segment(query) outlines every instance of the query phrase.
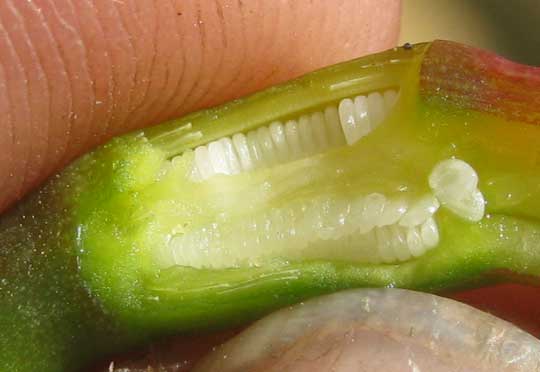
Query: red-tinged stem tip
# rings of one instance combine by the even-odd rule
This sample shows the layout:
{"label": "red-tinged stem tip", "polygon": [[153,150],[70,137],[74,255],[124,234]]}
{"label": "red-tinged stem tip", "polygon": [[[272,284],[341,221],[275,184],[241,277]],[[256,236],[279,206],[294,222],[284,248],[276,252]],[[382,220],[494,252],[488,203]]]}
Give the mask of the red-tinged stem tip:
{"label": "red-tinged stem tip", "polygon": [[448,41],[434,41],[426,54],[422,65],[420,77],[420,92],[427,100],[440,99],[464,109],[474,110],[488,113],[503,117],[507,119],[540,125],[540,67],[527,66],[510,61],[493,53],[457,43]]}

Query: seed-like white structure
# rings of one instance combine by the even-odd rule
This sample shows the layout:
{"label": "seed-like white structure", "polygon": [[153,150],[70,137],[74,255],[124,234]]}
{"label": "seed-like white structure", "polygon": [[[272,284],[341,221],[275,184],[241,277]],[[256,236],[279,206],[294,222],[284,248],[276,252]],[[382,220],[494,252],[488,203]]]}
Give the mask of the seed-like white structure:
{"label": "seed-like white structure", "polygon": [[374,128],[378,126],[384,119],[387,113],[385,109],[383,96],[378,92],[374,92],[369,94],[367,98],[369,117],[370,117],[371,127]]}
{"label": "seed-like white structure", "polygon": [[238,157],[231,139],[226,137],[218,141],[222,144],[225,158],[227,163],[230,174],[236,174],[240,172],[241,168]]}
{"label": "seed-like white structure", "polygon": [[408,203],[406,199],[402,197],[386,200],[382,214],[378,222],[378,226],[390,225],[398,222],[408,209]]}
{"label": "seed-like white structure", "polygon": [[[222,217],[221,222],[213,222],[172,237],[163,255],[165,262],[196,267],[206,267],[210,264],[216,267],[230,267],[247,264],[257,265],[267,259],[282,258],[331,258],[383,264],[393,264],[419,257],[439,245],[440,233],[435,216],[441,204],[466,220],[477,221],[483,217],[485,203],[482,193],[478,189],[478,176],[470,165],[460,159],[448,159],[436,164],[427,181],[432,191],[414,200],[404,194],[389,197],[375,192],[350,200],[327,196],[309,199],[256,215],[251,219],[236,220],[237,227],[228,225],[226,217]],[[269,128],[260,128],[245,135],[237,133],[232,139],[224,138],[196,148],[194,153],[197,175],[202,178],[208,178],[217,173],[233,174],[283,160],[295,152],[297,156],[322,146],[331,146],[331,139],[322,136],[329,128],[326,113],[333,110],[325,110],[325,114],[301,116],[301,124],[291,119],[284,125],[278,122],[272,123]],[[313,127],[307,128],[310,121],[315,123]],[[311,142],[309,148],[306,141],[308,137]]]}
{"label": "seed-like white structure", "polygon": [[262,152],[262,156],[265,160],[266,164],[271,165],[277,163],[278,159],[277,158],[277,152],[274,146],[270,132],[268,127],[262,127],[257,130],[257,139],[260,145]]}
{"label": "seed-like white structure", "polygon": [[[322,258],[340,259],[383,264],[393,264],[419,257],[439,244],[439,229],[435,216],[441,204],[460,216],[472,221],[482,218],[484,211],[484,199],[477,187],[479,178],[473,168],[461,160],[451,159],[438,163],[430,175],[429,182],[432,191],[415,199],[405,193],[389,196],[376,192],[368,193],[350,200],[328,195],[296,201],[265,211],[260,211],[246,219],[222,217],[171,237],[168,256],[174,264],[201,267],[212,264],[216,267],[233,267],[247,264],[256,265],[267,259]],[[391,90],[384,92],[373,92],[368,95],[346,98],[317,112],[303,114],[284,123],[276,121],[248,132],[222,138],[195,149],[193,174],[196,181],[203,181],[217,174],[231,175],[272,166],[317,154],[331,147],[353,145],[374,130],[385,118],[397,100],[398,92]]]}
{"label": "seed-like white structure", "polygon": [[324,115],[327,133],[329,133],[329,142],[331,146],[343,146],[346,142],[341,127],[339,115],[337,107],[333,106],[327,106],[324,111]]}
{"label": "seed-like white structure", "polygon": [[364,208],[365,218],[371,222],[368,222],[374,226],[384,226],[384,222],[382,219],[384,209],[387,201],[385,195],[378,193],[372,193],[367,196],[364,200],[365,205]]}
{"label": "seed-like white structure", "polygon": [[422,239],[421,233],[417,227],[407,229],[406,239],[408,248],[413,257],[417,257],[421,256],[425,252],[426,248]]}
{"label": "seed-like white structure", "polygon": [[419,225],[423,223],[428,219],[433,216],[438,209],[440,205],[438,199],[431,194],[427,194],[415,201],[407,211],[401,218],[399,222],[400,225],[406,227],[413,227]]}
{"label": "seed-like white structure", "polygon": [[392,245],[392,233],[388,227],[383,227],[375,229],[375,234],[377,241],[377,246],[378,252],[383,262],[390,263],[396,260],[393,250]]}
{"label": "seed-like white structure", "polygon": [[250,155],[253,162],[256,168],[264,167],[265,163],[265,160],[263,156],[262,147],[261,143],[260,143],[258,138],[257,131],[250,131],[247,135],[247,143],[249,150]]}
{"label": "seed-like white structure", "polygon": [[285,130],[284,125],[280,122],[273,122],[269,127],[270,134],[275,148],[277,157],[279,162],[285,162],[289,157],[289,150],[285,134]]}
{"label": "seed-like white structure", "polygon": [[306,114],[300,117],[298,122],[299,134],[301,146],[304,154],[309,155],[317,152],[316,143],[314,138],[312,124],[310,118]]}
{"label": "seed-like white structure", "polygon": [[228,164],[223,145],[221,141],[214,141],[209,144],[208,147],[209,158],[213,168],[216,174],[231,174]]}
{"label": "seed-like white structure", "polygon": [[[215,267],[231,267],[246,264],[259,264],[266,259],[284,258],[288,259],[301,258],[328,259],[391,264],[405,261],[421,256],[428,250],[439,244],[439,233],[437,223],[432,215],[417,225],[410,227],[401,226],[399,219],[384,220],[388,205],[403,206],[403,197],[388,197],[379,193],[372,193],[352,201],[335,196],[320,196],[310,200],[294,201],[281,208],[274,208],[246,219],[241,219],[231,224],[226,218],[191,230],[171,239],[169,258],[174,264],[201,267],[208,265]],[[202,258],[208,253],[212,255],[212,261]],[[197,255],[198,248],[202,254]]]}
{"label": "seed-like white structure", "polygon": [[341,100],[337,105],[328,106],[324,110],[302,115],[296,119],[289,120],[284,124],[277,121],[248,132],[235,134],[231,137],[224,137],[196,149],[193,173],[193,180],[203,181],[217,174],[233,175],[272,166],[323,152],[330,147],[336,147],[346,145],[353,145],[372,131],[383,121],[395,104],[398,94],[395,90],[388,90],[384,92],[373,92],[368,95],[361,95]]}
{"label": "seed-like white structure", "polygon": [[248,171],[253,170],[254,166],[249,150],[246,137],[244,134],[239,133],[232,136],[232,141],[235,149],[239,157],[240,163],[243,171]]}
{"label": "seed-like white structure", "polygon": [[286,138],[290,151],[291,159],[296,159],[302,155],[302,149],[300,143],[300,136],[299,132],[298,123],[293,120],[288,120],[285,125],[285,132]]}
{"label": "seed-like white structure", "polygon": [[316,112],[312,114],[310,119],[313,132],[313,135],[316,149],[325,150],[329,145],[329,136],[326,132],[324,114],[321,112]]}
{"label": "seed-like white structure", "polygon": [[197,168],[197,174],[203,179],[209,178],[215,174],[209,155],[207,146],[200,146],[195,149],[194,154],[194,161]]}
{"label": "seed-like white structure", "polygon": [[407,230],[404,228],[396,224],[389,227],[392,234],[391,243],[394,254],[398,261],[407,261],[411,256],[411,252],[408,246],[407,241]]}
{"label": "seed-like white structure", "polygon": [[367,134],[369,129],[362,131],[361,124],[357,119],[355,112],[355,105],[351,99],[343,99],[340,103],[338,108],[340,123],[348,145],[352,144],[359,140],[363,135]]}
{"label": "seed-like white structure", "polygon": [[441,204],[459,216],[473,222],[477,222],[483,218],[485,210],[485,203],[483,195],[478,188],[478,176],[473,168],[467,163],[458,159],[449,159],[439,162],[433,169],[429,177],[429,184],[433,191],[436,197],[440,200]]}
{"label": "seed-like white structure", "polygon": [[433,218],[429,218],[420,226],[420,233],[422,240],[424,244],[427,248],[432,248],[438,245],[439,241],[439,233],[437,225]]}

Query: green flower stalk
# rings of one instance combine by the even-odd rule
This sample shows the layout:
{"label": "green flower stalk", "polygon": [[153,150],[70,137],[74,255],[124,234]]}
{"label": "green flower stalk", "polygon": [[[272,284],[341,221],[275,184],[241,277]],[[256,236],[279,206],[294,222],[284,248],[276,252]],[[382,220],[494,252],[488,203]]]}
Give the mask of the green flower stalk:
{"label": "green flower stalk", "polygon": [[0,371],[66,371],[78,369],[93,359],[159,335],[235,325],[308,297],[350,287],[400,287],[431,291],[462,287],[517,276],[537,280],[540,268],[540,70],[512,63],[488,53],[450,42],[439,41],[396,49],[333,66],[242,99],[116,139],[78,160],[4,216],[0,224]]}

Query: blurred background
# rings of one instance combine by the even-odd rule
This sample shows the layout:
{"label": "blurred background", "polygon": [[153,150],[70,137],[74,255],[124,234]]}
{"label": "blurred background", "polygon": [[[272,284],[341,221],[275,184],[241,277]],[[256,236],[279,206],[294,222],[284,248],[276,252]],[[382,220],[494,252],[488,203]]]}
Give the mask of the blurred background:
{"label": "blurred background", "polygon": [[435,39],[448,39],[465,43],[494,51],[512,60],[531,65],[540,65],[540,0],[403,0],[403,13],[400,43],[425,41]]}

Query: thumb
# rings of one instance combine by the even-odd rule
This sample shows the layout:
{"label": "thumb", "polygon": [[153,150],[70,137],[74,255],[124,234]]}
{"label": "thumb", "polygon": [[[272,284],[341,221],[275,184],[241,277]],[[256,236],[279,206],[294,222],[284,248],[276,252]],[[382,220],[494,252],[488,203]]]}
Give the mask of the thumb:
{"label": "thumb", "polygon": [[217,104],[326,65],[393,46],[398,34],[399,0],[347,0],[335,1],[313,0],[267,1],[125,0],[102,1],[42,0],[27,1],[5,0],[0,2],[0,157],[0,212],[75,157],[115,135],[181,115],[199,108]]}

